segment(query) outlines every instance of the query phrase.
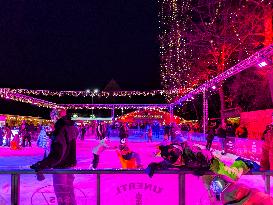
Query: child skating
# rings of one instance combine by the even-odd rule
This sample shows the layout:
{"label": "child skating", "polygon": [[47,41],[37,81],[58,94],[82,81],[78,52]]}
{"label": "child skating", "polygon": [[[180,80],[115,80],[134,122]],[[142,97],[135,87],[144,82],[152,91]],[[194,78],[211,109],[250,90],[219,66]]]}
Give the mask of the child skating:
{"label": "child skating", "polygon": [[112,146],[110,145],[110,141],[108,137],[103,137],[105,138],[101,139],[98,145],[94,147],[92,151],[93,155],[93,160],[89,167],[89,169],[96,169],[98,167],[99,161],[99,156],[104,150],[109,149],[114,149],[118,148],[116,146]]}
{"label": "child skating", "polygon": [[127,140],[128,139],[124,138],[120,140],[119,150],[118,148],[117,153],[120,160],[122,167],[122,168],[129,169],[143,168],[142,164],[141,166],[141,161],[139,156],[138,153],[135,152],[130,149],[128,145]]}

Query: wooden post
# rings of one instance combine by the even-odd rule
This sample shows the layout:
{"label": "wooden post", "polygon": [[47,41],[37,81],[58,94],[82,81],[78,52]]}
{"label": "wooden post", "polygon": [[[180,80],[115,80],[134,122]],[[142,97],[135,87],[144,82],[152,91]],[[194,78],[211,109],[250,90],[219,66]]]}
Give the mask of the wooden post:
{"label": "wooden post", "polygon": [[185,205],[186,203],[186,196],[185,181],[185,174],[183,173],[179,173],[179,203],[177,204],[181,205]]}
{"label": "wooden post", "polygon": [[14,205],[19,205],[20,201],[20,174],[11,174],[11,204]]}

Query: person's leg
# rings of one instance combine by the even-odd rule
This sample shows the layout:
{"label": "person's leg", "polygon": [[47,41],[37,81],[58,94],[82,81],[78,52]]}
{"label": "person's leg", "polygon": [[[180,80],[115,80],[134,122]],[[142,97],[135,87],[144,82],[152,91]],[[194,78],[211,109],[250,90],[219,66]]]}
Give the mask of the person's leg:
{"label": "person's leg", "polygon": [[26,136],[23,136],[22,148],[23,147],[25,147]]}
{"label": "person's leg", "polygon": [[28,142],[30,148],[31,146],[31,136],[29,134],[28,138]]}
{"label": "person's leg", "polygon": [[212,141],[210,141],[209,148],[210,151],[212,145]]}
{"label": "person's leg", "polygon": [[74,194],[74,185],[73,187],[74,175],[72,174],[53,174],[53,181],[54,191],[57,199],[58,205],[76,205],[76,202]]}
{"label": "person's leg", "polygon": [[269,150],[267,149],[262,148],[262,153],[260,162],[261,170],[262,171],[268,170],[270,169],[269,158]]}
{"label": "person's leg", "polygon": [[75,178],[74,174],[68,174],[67,177],[67,182],[68,188],[70,199],[71,205],[76,205],[76,201],[74,191],[74,185],[73,183]]}
{"label": "person's leg", "polygon": [[54,191],[56,196],[56,200],[58,203],[58,205],[65,205],[64,202],[64,194],[65,190],[64,190],[63,186],[66,182],[66,175],[62,174],[53,174],[53,183]]}
{"label": "person's leg", "polygon": [[223,147],[225,154],[226,152],[226,148],[227,150],[226,145],[228,141],[228,139],[226,138],[224,138],[223,143]]}
{"label": "person's leg", "polygon": [[93,168],[95,168],[96,169],[98,165],[99,161],[99,155],[95,154],[93,154],[94,156],[92,164],[93,164]]}
{"label": "person's leg", "polygon": [[210,150],[212,143],[212,141],[208,140],[207,142],[206,149],[209,150]]}
{"label": "person's leg", "polygon": [[140,157],[138,153],[134,152],[133,151],[132,158],[135,158],[137,166],[137,168],[141,168],[142,166]]}
{"label": "person's leg", "polygon": [[269,170],[272,171],[273,171],[273,150],[271,149],[270,148],[268,156],[269,160],[268,158],[269,162],[268,161],[269,164]]}
{"label": "person's leg", "polygon": [[208,151],[209,150],[210,150],[212,145],[212,141],[209,141]]}
{"label": "person's leg", "polygon": [[222,150],[221,153],[224,154],[225,154],[225,138],[219,138]]}

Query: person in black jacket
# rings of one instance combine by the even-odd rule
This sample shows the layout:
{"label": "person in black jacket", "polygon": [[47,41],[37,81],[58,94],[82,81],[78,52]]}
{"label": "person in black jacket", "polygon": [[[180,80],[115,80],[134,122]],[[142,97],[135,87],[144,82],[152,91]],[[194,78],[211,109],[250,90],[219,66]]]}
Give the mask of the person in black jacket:
{"label": "person in black jacket", "polygon": [[26,142],[25,144],[26,140],[27,140],[29,147],[31,147],[31,139],[30,128],[28,124],[24,121],[23,122],[21,126],[19,131],[19,135],[23,136],[22,137],[22,147],[25,147],[26,146]]}
{"label": "person in black jacket", "polygon": [[[77,163],[76,158],[76,139],[78,135],[78,131],[73,122],[70,118],[66,116],[66,110],[62,109],[58,110],[54,109],[50,114],[52,119],[55,123],[54,130],[51,135],[52,142],[49,155],[41,161],[37,162],[29,167],[33,169],[38,173],[42,170],[52,168],[61,169],[74,167]],[[59,205],[69,204],[70,205],[76,205],[76,200],[75,200],[73,183],[74,179],[74,174],[53,174],[53,183],[54,189],[57,199]]]}
{"label": "person in black jacket", "polygon": [[128,138],[128,129],[125,123],[122,123],[119,129],[119,134],[120,140],[125,139],[123,138]]}
{"label": "person in black jacket", "polygon": [[104,122],[103,121],[101,122],[102,121],[98,122],[97,129],[97,135],[99,140],[100,140],[104,139],[106,134]]}
{"label": "person in black jacket", "polygon": [[215,134],[215,128],[214,127],[210,127],[207,132],[206,141],[207,139],[206,149],[209,150],[210,150],[212,144]]}
{"label": "person in black jacket", "polygon": [[224,155],[226,154],[226,145],[225,147],[226,143],[226,130],[225,130],[223,125],[221,123],[216,130],[216,133],[217,135],[222,148],[222,150],[221,154]]}

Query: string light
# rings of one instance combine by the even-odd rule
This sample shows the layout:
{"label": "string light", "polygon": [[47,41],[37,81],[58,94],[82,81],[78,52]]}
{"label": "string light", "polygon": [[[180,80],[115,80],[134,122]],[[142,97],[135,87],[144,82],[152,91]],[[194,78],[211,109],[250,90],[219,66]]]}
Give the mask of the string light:
{"label": "string light", "polygon": [[202,92],[214,87],[215,85],[240,72],[252,66],[257,64],[257,62],[259,62],[265,58],[263,57],[272,56],[273,54],[273,42],[272,44],[262,49],[254,54],[248,58],[244,60],[212,79],[201,85],[195,89],[194,89],[182,97],[174,103],[172,104],[174,105],[182,103],[182,102],[187,101],[195,95]]}
{"label": "string light", "polygon": [[54,96],[60,96],[58,97],[67,96],[80,97],[78,96],[87,97],[95,97],[93,96],[102,97],[106,97],[106,98],[111,96],[116,97],[124,97],[129,96],[127,97],[138,96],[146,96],[151,95],[149,96],[162,95],[176,95],[184,93],[190,91],[190,89],[182,89],[162,90],[141,91],[119,91],[107,92],[103,91],[99,92],[91,92],[89,89],[85,91],[58,91],[44,90],[24,89],[20,89],[2,88],[7,90],[8,92],[16,94],[16,93],[20,94],[33,95]]}
{"label": "string light", "polygon": [[153,110],[164,109],[169,109],[169,104],[62,104],[59,106],[61,106],[67,109],[105,109],[149,109]]}
{"label": "string light", "polygon": [[161,9],[159,13],[159,22],[160,24],[159,29],[161,32],[159,36],[160,44],[161,73],[162,83],[165,89],[182,89],[183,91],[174,95],[165,93],[165,95],[169,101],[174,97],[178,95],[183,95],[190,88],[189,83],[192,83],[189,78],[189,74],[191,70],[191,66],[187,59],[192,57],[192,50],[186,46],[187,41],[186,34],[188,20],[184,18],[182,20],[180,14],[184,12],[191,11],[190,5],[189,1],[167,0],[159,1],[158,1],[161,6]]}
{"label": "string light", "polygon": [[[187,87],[194,89],[204,82],[214,77],[247,58],[258,50],[256,48],[264,37],[264,45],[269,45],[272,41],[272,10],[271,1],[246,1],[238,0],[238,4],[232,4],[228,1],[198,1],[158,0],[161,7],[159,14],[160,33],[159,37],[160,43],[161,73],[161,77],[162,83],[165,89],[177,88],[176,89]],[[173,99],[172,95],[167,99]],[[211,65],[213,68],[208,69]]]}
{"label": "string light", "polygon": [[[194,95],[209,89],[209,88],[242,71],[248,68],[252,65],[255,65],[266,57],[271,57],[273,54],[273,42],[272,44],[262,49],[251,56],[245,60],[236,65],[222,73],[216,77],[208,81],[195,89],[191,89],[188,93],[174,103],[170,104],[58,104],[29,96],[18,93],[13,90],[15,89],[3,88],[0,89],[0,97],[26,103],[29,103],[40,107],[53,108],[79,109],[96,109],[94,108],[103,109],[122,109],[120,108],[129,109],[139,109],[144,108],[144,109],[148,108],[153,109],[167,109],[183,102],[191,99]],[[28,91],[25,89],[17,89],[18,91],[23,90]],[[66,91],[69,92],[75,92],[73,91]],[[37,92],[41,92],[40,90]],[[33,90],[29,91],[32,92]]]}
{"label": "string light", "polygon": [[12,100],[25,103],[31,104],[39,107],[52,108],[63,108],[63,106],[58,105],[55,103],[54,103],[47,101],[36,98],[29,96],[20,94],[16,94],[7,92],[3,93],[1,93],[0,96],[1,97],[8,100]]}

